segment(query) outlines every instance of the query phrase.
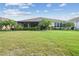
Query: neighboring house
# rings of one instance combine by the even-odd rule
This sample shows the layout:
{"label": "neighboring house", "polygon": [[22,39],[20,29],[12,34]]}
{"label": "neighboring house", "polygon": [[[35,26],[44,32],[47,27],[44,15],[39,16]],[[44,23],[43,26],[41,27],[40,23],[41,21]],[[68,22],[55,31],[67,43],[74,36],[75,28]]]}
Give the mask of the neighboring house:
{"label": "neighboring house", "polygon": [[75,24],[75,29],[79,29],[79,21],[76,21]]}
{"label": "neighboring house", "polygon": [[23,27],[29,27],[27,28],[31,27],[35,27],[38,26],[38,25],[40,21],[45,19],[52,20],[52,22],[51,26],[55,27],[59,27],[63,26],[63,22],[61,20],[53,19],[45,18],[41,17],[37,17],[37,18],[28,19],[20,21],[17,21],[18,24],[21,24],[25,26]]}
{"label": "neighboring house", "polygon": [[71,20],[69,20],[73,22],[75,26],[74,27],[75,29],[79,29],[79,17],[76,17],[72,19]]}
{"label": "neighboring house", "polygon": [[7,26],[2,26],[2,28],[0,29],[5,30],[11,30],[11,28],[8,24]]}
{"label": "neighboring house", "polygon": [[[14,28],[14,26],[6,25],[7,26],[3,25],[1,27],[0,25],[0,30],[10,30]],[[1,17],[0,16],[0,21],[4,21],[8,20],[6,21],[10,20],[12,20],[7,18]]]}

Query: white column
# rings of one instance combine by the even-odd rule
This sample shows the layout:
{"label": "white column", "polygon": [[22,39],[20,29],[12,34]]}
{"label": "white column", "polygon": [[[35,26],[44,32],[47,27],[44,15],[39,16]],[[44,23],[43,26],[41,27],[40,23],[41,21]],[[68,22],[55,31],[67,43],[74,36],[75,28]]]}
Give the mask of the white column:
{"label": "white column", "polygon": [[30,24],[28,23],[27,25],[29,29],[30,25]]}

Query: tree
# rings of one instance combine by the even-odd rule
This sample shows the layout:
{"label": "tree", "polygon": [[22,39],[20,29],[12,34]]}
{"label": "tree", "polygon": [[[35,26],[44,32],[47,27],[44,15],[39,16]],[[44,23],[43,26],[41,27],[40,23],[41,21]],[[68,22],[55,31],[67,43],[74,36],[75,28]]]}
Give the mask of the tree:
{"label": "tree", "polygon": [[65,28],[70,29],[72,29],[74,27],[74,23],[72,22],[67,22],[64,24]]}
{"label": "tree", "polygon": [[46,29],[46,31],[51,23],[51,20],[46,19],[42,19],[39,23],[38,27],[39,27],[40,30],[42,30]]}
{"label": "tree", "polygon": [[3,21],[0,21],[0,27],[3,26]]}
{"label": "tree", "polygon": [[2,29],[3,23],[3,21],[0,21],[0,29]]}
{"label": "tree", "polygon": [[17,22],[13,20],[9,20],[8,22],[9,26],[10,24],[11,30],[14,30],[17,24]]}
{"label": "tree", "polygon": [[8,30],[9,28],[9,30],[13,28],[13,26],[14,28],[17,23],[16,21],[12,20],[1,20],[0,23],[0,29],[1,29],[5,26],[6,27],[5,30]]}

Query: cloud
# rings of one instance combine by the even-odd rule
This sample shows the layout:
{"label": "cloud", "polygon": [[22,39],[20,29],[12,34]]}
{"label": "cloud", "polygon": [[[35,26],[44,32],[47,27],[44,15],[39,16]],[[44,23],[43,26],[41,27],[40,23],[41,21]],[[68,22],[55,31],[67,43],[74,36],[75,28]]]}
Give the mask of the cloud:
{"label": "cloud", "polygon": [[29,5],[27,6],[32,6],[32,3],[5,3],[5,6],[16,6],[14,5],[20,6],[24,6]]}
{"label": "cloud", "polygon": [[5,3],[5,6],[16,6],[17,5],[18,6],[22,6],[27,4],[23,3]]}
{"label": "cloud", "polygon": [[5,5],[6,7],[11,6],[18,6],[20,8],[30,8],[31,6],[35,6],[31,3],[5,3]]}
{"label": "cloud", "polygon": [[55,11],[60,11],[65,9],[52,9]]}
{"label": "cloud", "polygon": [[71,15],[75,15],[77,13],[72,12]]}
{"label": "cloud", "polygon": [[14,5],[19,5],[16,3],[5,3],[5,6]]}
{"label": "cloud", "polygon": [[69,13],[72,15],[79,15],[79,12],[71,12],[73,13]]}
{"label": "cloud", "polygon": [[46,7],[51,7],[52,6],[51,2],[50,4],[47,4]]}
{"label": "cloud", "polygon": [[4,10],[3,13],[4,15],[11,16],[20,16],[31,15],[31,12],[27,12],[21,11],[17,9],[6,9],[8,10]]}
{"label": "cloud", "polygon": [[29,12],[25,12],[26,15],[31,15],[33,13]]}
{"label": "cloud", "polygon": [[30,3],[27,3],[27,5],[32,6],[34,4]]}
{"label": "cloud", "polygon": [[36,9],[36,13],[39,13],[41,11],[37,10]]}
{"label": "cloud", "polygon": [[20,8],[31,8],[29,7],[33,6],[35,5],[31,3],[27,3],[25,4],[20,6]]}
{"label": "cloud", "polygon": [[63,7],[67,5],[66,3],[63,3],[59,5],[59,7]]}
{"label": "cloud", "polygon": [[47,11],[49,10],[44,10],[45,13],[49,12]]}
{"label": "cloud", "polygon": [[31,8],[28,6],[22,6],[24,7],[20,7],[23,8]]}

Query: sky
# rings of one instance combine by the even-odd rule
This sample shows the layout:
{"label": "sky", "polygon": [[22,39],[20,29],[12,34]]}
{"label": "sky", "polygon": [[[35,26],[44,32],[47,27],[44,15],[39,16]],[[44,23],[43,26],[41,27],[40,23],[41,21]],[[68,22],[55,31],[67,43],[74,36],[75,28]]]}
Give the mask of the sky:
{"label": "sky", "polygon": [[9,19],[17,20],[21,20],[33,18],[40,17],[44,17],[53,19],[68,20],[72,18],[77,17],[79,16],[79,3],[0,3],[0,17],[11,18]]}

